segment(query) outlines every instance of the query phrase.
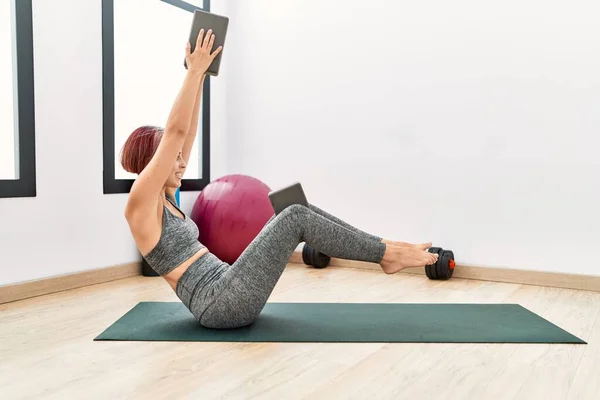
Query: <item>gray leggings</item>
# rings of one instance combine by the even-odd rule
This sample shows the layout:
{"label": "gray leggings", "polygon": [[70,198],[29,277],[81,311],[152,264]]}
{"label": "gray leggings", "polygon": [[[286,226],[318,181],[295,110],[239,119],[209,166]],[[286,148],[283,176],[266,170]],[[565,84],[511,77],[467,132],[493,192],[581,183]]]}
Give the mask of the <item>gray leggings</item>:
{"label": "gray leggings", "polygon": [[270,219],[256,237],[232,265],[223,262],[211,253],[207,253],[189,267],[178,282],[176,293],[203,327],[221,329],[243,327],[254,322],[264,307],[292,254],[300,243],[304,242],[319,251],[332,257],[345,259],[378,263],[382,260],[386,247],[381,238],[362,231],[314,206],[292,205]]}

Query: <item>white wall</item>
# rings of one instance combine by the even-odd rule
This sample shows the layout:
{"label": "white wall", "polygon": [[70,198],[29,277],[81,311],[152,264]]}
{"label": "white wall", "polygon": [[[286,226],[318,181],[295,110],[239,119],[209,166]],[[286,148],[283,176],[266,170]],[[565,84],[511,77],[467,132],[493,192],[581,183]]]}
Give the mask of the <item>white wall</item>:
{"label": "white wall", "polygon": [[[36,112],[37,197],[0,199],[0,285],[133,262],[140,260],[123,215],[126,194],[104,195],[102,180],[102,126],[101,1],[34,0],[34,39]],[[223,137],[224,81],[213,78],[212,115],[212,139],[213,161],[211,166],[214,177],[227,172]],[[181,196],[184,209],[189,212],[197,193],[185,193]],[[185,42],[174,44],[184,49]],[[69,17],[71,12],[78,17]],[[218,10],[218,3],[212,8]]]}
{"label": "white wall", "polygon": [[599,3],[591,0],[564,2],[533,0],[513,0],[493,3],[471,0],[410,2],[321,0],[317,2],[253,0],[229,2],[230,30],[228,37],[227,116],[230,163],[231,171],[252,174],[275,188],[300,179],[311,201],[361,227],[388,238],[418,242],[428,240],[455,251],[458,261],[465,264],[599,275],[597,252],[600,235],[600,159],[597,155],[600,139],[600,46]]}
{"label": "white wall", "polygon": [[[370,2],[322,0],[308,7],[301,1],[272,2],[254,1],[213,2],[213,11],[231,16],[221,75],[212,81],[212,177],[239,172],[254,175],[274,188],[301,179],[311,201],[361,227],[387,237],[415,241],[429,240],[455,251],[460,263],[598,275],[596,247],[600,237],[598,135],[600,124],[600,30],[594,18],[600,9],[591,0],[561,3],[526,0],[491,4],[472,1],[403,3],[374,0]],[[122,215],[126,195],[102,195],[101,1],[34,0],[34,16],[38,197],[0,200],[0,285],[136,261],[140,259]],[[183,209],[189,212],[198,193],[181,193]]]}

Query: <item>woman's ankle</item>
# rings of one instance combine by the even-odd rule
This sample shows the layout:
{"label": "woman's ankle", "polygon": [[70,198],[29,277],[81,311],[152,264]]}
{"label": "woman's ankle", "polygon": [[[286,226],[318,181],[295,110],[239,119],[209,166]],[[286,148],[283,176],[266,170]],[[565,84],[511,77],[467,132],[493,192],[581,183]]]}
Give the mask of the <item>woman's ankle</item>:
{"label": "woman's ankle", "polygon": [[394,265],[397,261],[397,255],[396,251],[394,247],[389,245],[382,241],[386,247],[383,257],[379,264],[384,272],[389,275],[394,269]]}
{"label": "woman's ankle", "polygon": [[385,263],[390,263],[396,260],[394,249],[395,248],[388,243],[382,241],[382,242],[385,246],[385,250],[382,258],[382,262]]}

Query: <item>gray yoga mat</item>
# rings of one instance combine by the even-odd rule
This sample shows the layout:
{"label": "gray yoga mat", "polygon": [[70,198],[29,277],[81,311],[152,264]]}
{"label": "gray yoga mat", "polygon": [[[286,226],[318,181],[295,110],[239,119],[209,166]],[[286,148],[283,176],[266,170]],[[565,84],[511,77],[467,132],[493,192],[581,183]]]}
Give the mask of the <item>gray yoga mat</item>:
{"label": "gray yoga mat", "polygon": [[148,341],[250,342],[423,342],[458,343],[562,343],[585,344],[584,341],[517,304],[438,304],[350,303],[267,303],[258,319],[250,326],[234,329],[220,330],[203,328],[193,317],[183,304],[178,302],[140,302],[93,340]]}

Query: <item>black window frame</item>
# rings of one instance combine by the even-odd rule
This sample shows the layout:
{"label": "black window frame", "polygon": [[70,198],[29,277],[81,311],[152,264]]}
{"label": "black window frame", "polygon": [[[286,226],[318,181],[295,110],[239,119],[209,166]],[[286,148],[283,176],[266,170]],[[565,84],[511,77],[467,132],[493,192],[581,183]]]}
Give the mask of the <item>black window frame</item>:
{"label": "black window frame", "polygon": [[32,0],[15,0],[13,3],[14,11],[16,50],[16,56],[17,70],[12,73],[17,73],[17,106],[16,110],[17,114],[15,130],[18,134],[18,164],[19,170],[18,179],[0,179],[0,198],[33,197],[37,196],[36,179],[35,128],[35,101],[34,78],[33,34],[32,11]]}
{"label": "black window frame", "polygon": [[[115,141],[114,80],[114,0],[102,0],[102,37],[103,123],[103,194],[114,194],[129,193],[135,179],[115,179]],[[210,183],[210,76],[206,76],[203,87],[202,98],[202,133],[201,138],[202,142],[202,177],[198,179],[183,179],[181,184],[180,191],[200,191]],[[210,0],[203,0],[203,7],[199,7],[181,0],[156,0],[169,4],[191,13],[198,9],[210,12]],[[144,124],[141,120],[140,125]]]}

